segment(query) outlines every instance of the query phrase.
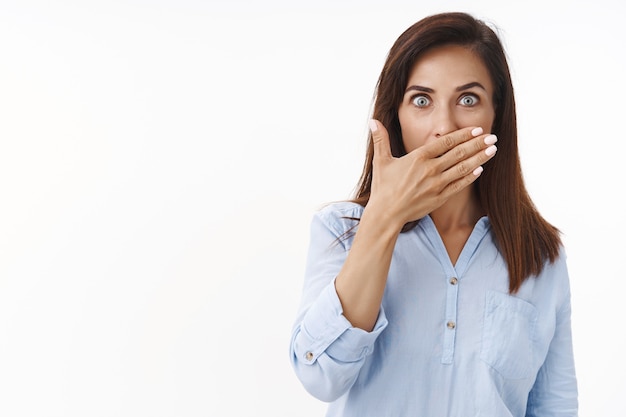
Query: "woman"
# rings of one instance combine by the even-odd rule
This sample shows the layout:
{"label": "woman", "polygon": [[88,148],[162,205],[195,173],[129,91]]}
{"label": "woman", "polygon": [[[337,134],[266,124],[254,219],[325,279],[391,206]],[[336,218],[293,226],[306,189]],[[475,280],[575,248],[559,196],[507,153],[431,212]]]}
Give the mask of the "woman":
{"label": "woman", "polygon": [[304,387],[317,398],[330,403],[327,416],[577,416],[577,390],[571,340],[569,279],[558,230],[543,219],[534,206],[524,186],[519,161],[513,88],[503,48],[495,33],[482,22],[464,13],[447,13],[427,17],[407,29],[392,46],[378,82],[365,166],[354,201],[330,204],[314,215],[301,307],[294,326],[291,347],[291,362]]}

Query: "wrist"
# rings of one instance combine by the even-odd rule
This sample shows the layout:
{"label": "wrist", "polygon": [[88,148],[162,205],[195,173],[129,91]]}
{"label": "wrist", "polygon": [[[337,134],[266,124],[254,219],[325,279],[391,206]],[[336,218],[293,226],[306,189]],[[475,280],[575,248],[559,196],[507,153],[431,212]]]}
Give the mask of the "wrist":
{"label": "wrist", "polygon": [[374,203],[368,203],[364,209],[361,218],[360,225],[366,225],[369,227],[377,228],[379,233],[389,232],[396,235],[399,234],[405,223],[399,216],[384,206],[379,206]]}

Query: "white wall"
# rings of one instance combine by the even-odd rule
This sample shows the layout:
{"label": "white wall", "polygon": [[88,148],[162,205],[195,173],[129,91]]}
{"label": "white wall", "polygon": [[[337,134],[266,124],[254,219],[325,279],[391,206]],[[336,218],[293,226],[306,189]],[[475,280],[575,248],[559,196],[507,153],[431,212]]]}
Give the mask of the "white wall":
{"label": "white wall", "polygon": [[311,214],[321,203],[348,198],[360,174],[371,95],[388,48],[404,29],[429,13],[462,10],[497,24],[509,54],[518,100],[522,160],[529,189],[541,212],[565,232],[573,292],[575,350],[579,377],[581,416],[625,416],[624,273],[624,128],[626,101],[623,7],[619,1],[570,2],[477,0],[470,7],[459,1],[293,1],[110,0],[106,1],[0,1],[0,416],[321,416],[326,407],[303,391],[288,363],[290,327],[298,304]]}

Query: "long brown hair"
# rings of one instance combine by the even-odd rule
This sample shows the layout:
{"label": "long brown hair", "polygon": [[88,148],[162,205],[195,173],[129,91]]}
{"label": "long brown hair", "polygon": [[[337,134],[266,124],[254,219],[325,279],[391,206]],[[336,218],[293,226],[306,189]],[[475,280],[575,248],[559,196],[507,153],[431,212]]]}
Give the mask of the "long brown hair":
{"label": "long brown hair", "polygon": [[[405,155],[399,120],[398,112],[412,67],[424,52],[438,46],[454,44],[468,48],[480,58],[488,70],[493,82],[495,115],[492,131],[498,138],[498,156],[485,163],[483,172],[474,185],[483,209],[489,218],[498,248],[507,263],[510,293],[516,293],[526,278],[540,273],[547,261],[553,262],[558,256],[561,243],[559,231],[541,216],[534,205],[524,185],[517,143],[517,132],[515,102],[510,72],[503,47],[496,33],[483,22],[465,13],[443,13],[424,18],[407,29],[396,41],[390,50],[377,84],[373,116],[388,129],[392,154],[396,157]],[[371,133],[368,139],[366,159],[353,201],[363,206],[367,205],[370,196],[372,179],[373,143]],[[406,232],[416,226],[417,220],[405,225],[402,231]]]}

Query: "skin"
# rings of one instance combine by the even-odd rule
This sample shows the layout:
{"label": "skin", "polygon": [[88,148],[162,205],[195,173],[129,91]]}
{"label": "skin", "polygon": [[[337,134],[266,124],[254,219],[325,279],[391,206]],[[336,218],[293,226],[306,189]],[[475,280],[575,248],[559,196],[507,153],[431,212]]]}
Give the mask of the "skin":
{"label": "skin", "polygon": [[379,121],[370,122],[374,144],[374,161],[371,197],[363,213],[348,256],[335,281],[336,290],[342,305],[344,315],[354,326],[370,332],[377,319],[396,240],[405,223],[430,215],[434,222],[448,251],[451,262],[455,263],[476,222],[484,214],[471,186],[482,171],[481,166],[495,155],[495,136],[487,134],[491,129],[495,113],[492,101],[493,86],[488,71],[480,59],[470,51],[460,46],[445,46],[431,50],[420,58],[411,70],[404,97],[398,112],[405,147],[408,153],[400,158],[394,158],[391,154],[387,130]]}

